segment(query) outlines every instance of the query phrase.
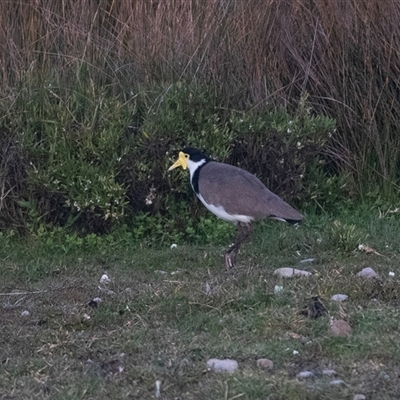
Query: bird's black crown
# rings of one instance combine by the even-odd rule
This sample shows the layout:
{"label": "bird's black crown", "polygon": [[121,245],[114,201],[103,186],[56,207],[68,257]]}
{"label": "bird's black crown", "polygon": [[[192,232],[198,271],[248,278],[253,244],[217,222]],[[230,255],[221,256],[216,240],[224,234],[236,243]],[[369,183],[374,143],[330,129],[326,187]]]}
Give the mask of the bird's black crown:
{"label": "bird's black crown", "polygon": [[200,161],[204,159],[206,160],[210,160],[210,159],[207,155],[196,148],[191,147],[187,147],[182,150],[183,152],[184,153],[189,155],[190,160],[196,162]]}

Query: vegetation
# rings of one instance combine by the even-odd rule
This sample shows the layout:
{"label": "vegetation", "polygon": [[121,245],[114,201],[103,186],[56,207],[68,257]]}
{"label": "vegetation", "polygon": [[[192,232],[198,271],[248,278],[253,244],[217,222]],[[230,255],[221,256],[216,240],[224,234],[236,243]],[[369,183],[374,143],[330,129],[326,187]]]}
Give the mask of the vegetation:
{"label": "vegetation", "polygon": [[[161,398],[210,399],[318,399],[351,398],[359,392],[369,398],[396,399],[400,390],[398,376],[399,347],[398,343],[400,286],[398,281],[399,245],[399,221],[395,214],[378,217],[378,213],[348,213],[339,216],[335,228],[322,216],[312,217],[298,229],[275,222],[258,225],[253,242],[244,246],[237,266],[229,271],[224,270],[223,247],[212,245],[170,247],[170,242],[160,246],[133,246],[128,235],[87,236],[83,241],[77,236],[51,242],[39,240],[27,244],[3,235],[0,239],[0,268],[2,310],[0,314],[2,371],[0,381],[1,395],[12,398],[70,399],[75,398],[155,398],[157,380],[161,381]],[[231,375],[207,372],[206,361],[213,357],[236,359],[240,370]],[[334,337],[329,333],[329,317],[343,318],[349,322],[353,330],[350,338]],[[276,267],[291,266],[313,272],[311,277],[284,280],[272,274]],[[312,297],[318,295],[327,310],[327,314],[314,320],[300,313]],[[372,266],[381,278],[366,282],[355,275],[366,266]],[[272,359],[274,367],[268,371],[257,368],[256,359],[265,357]],[[329,299],[336,293],[348,294],[348,301],[338,304]],[[316,377],[300,381],[295,375],[306,370],[312,371]],[[381,255],[357,251],[358,244],[368,245]],[[322,369],[335,369],[337,377],[322,376]],[[105,272],[112,281],[107,284],[98,283]],[[337,386],[329,385],[334,378],[343,380],[345,384]],[[102,300],[96,307],[91,302],[96,296]],[[313,257],[315,262],[299,263]],[[276,294],[275,285],[284,287]]]}
{"label": "vegetation", "polygon": [[[161,398],[214,399],[317,399],[350,398],[357,393],[380,399],[398,399],[398,257],[399,137],[400,5],[398,1],[207,0],[143,1],[122,0],[52,1],[1,0],[0,44],[0,260],[1,398],[155,398],[155,380],[161,380]],[[180,149],[188,144],[200,147],[220,161],[238,165],[258,175],[266,185],[307,216],[299,230],[277,223],[259,223],[255,240],[243,248],[236,269],[223,271],[222,250],[233,234],[233,226],[211,216],[193,195],[185,171],[166,172]],[[206,372],[206,360],[212,357],[237,359],[241,368],[233,375]],[[312,296],[320,296],[329,313],[314,321],[299,313]],[[329,332],[329,316],[346,319],[354,330],[349,338],[333,338]],[[313,273],[310,278],[283,280],[273,274],[274,269],[285,266],[301,267]],[[334,387],[321,374],[322,368],[334,368],[346,384]],[[371,265],[381,276],[369,282],[356,278],[356,272]],[[273,371],[258,370],[255,360],[265,356],[274,361]],[[315,372],[316,378],[300,382],[295,376],[306,369]],[[334,293],[347,293],[349,301],[338,304],[329,300]],[[112,283],[98,284],[105,271]],[[97,304],[90,301],[97,296],[103,300]],[[310,258],[315,260],[310,264],[298,262]]]}
{"label": "vegetation", "polygon": [[[349,200],[369,202],[390,209],[398,197],[398,137],[397,133],[399,68],[398,37],[400,6],[396,0],[361,3],[356,0],[345,2],[303,1],[194,1],[89,1],[85,4],[45,1],[33,3],[4,0],[0,5],[4,29],[1,33],[0,77],[2,94],[0,102],[1,174],[0,230],[12,229],[22,234],[61,225],[83,233],[108,233],[116,226],[129,225],[143,214],[153,216],[171,235],[183,231],[180,215],[198,222],[203,215],[194,202],[183,176],[169,175],[164,172],[179,148],[188,143],[204,148],[220,160],[241,165],[259,175],[273,190],[305,211],[337,212],[337,205]],[[165,222],[172,218],[178,219],[172,227]]]}

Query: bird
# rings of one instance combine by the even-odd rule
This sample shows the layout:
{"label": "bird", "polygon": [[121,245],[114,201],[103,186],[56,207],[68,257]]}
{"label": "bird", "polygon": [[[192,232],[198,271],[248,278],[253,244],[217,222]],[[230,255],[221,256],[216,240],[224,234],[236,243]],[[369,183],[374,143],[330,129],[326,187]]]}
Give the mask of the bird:
{"label": "bird", "polygon": [[181,166],[184,170],[188,169],[190,173],[190,184],[196,195],[206,208],[221,219],[237,225],[237,230],[233,245],[229,247],[225,253],[225,264],[227,269],[232,268],[241,244],[252,236],[253,229],[252,222],[268,218],[295,224],[300,223],[304,216],[267,188],[256,176],[241,168],[228,164],[215,161],[198,149],[193,147],[185,147],[179,154],[177,161],[170,166],[168,172]]}

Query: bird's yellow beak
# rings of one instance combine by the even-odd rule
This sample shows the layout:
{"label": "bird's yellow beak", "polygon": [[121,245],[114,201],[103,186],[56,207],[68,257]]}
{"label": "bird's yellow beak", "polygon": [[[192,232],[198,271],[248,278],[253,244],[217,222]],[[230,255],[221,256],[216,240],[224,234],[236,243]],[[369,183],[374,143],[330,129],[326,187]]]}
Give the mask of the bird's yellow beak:
{"label": "bird's yellow beak", "polygon": [[179,152],[179,157],[177,161],[167,170],[170,171],[180,166],[185,170],[186,168],[187,170],[187,160],[188,156],[184,153],[183,152]]}

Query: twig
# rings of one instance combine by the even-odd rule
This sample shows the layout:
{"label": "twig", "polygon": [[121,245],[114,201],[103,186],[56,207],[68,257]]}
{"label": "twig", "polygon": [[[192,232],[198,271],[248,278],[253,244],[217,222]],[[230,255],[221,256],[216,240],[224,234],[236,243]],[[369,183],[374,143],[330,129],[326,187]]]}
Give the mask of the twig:
{"label": "twig", "polygon": [[26,292],[18,292],[4,293],[0,293],[0,296],[5,296],[22,295],[26,295],[33,294],[44,293],[48,291],[46,290],[40,290],[42,291]]}

